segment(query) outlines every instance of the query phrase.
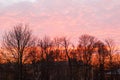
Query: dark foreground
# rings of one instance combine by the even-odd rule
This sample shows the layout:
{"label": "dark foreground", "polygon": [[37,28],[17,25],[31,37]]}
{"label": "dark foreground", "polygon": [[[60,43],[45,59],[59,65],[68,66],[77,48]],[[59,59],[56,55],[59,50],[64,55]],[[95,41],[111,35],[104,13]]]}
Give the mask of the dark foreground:
{"label": "dark foreground", "polygon": [[[85,72],[86,72],[84,68],[85,64],[84,64],[81,62],[73,61],[72,63],[71,70],[70,68],[67,61],[63,61],[59,62],[48,62],[50,63],[44,62],[40,62],[32,64],[26,64],[22,66],[22,79],[23,80],[120,80],[120,69],[113,70],[112,75],[110,71],[111,70],[107,70],[101,72],[104,74],[100,75],[101,71],[94,67],[86,67],[88,71],[87,72],[89,73],[85,74]],[[17,80],[21,80],[21,79],[19,79],[19,73],[20,75],[18,68],[16,64],[1,64],[0,67],[0,80]],[[102,75],[102,79],[101,77]]]}

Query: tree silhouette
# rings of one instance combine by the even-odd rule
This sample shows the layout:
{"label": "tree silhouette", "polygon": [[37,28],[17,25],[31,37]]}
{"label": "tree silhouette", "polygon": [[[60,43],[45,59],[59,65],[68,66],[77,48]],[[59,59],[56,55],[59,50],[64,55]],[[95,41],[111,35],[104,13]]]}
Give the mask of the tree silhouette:
{"label": "tree silhouette", "polygon": [[109,65],[108,65],[110,69],[111,74],[111,78],[109,79],[113,80],[113,76],[114,72],[113,74],[114,70],[114,64],[113,57],[118,51],[118,49],[115,44],[113,40],[111,39],[106,39],[105,42],[107,47],[109,60]]}
{"label": "tree silhouette", "polygon": [[105,65],[106,61],[105,63],[106,58],[108,55],[108,51],[106,46],[103,42],[99,41],[94,45],[97,46],[97,52],[99,56],[98,55],[99,65],[99,74],[98,72],[99,76],[99,80],[105,80]]}
{"label": "tree silhouette", "polygon": [[10,54],[7,54],[11,56],[11,61],[13,59],[17,62],[18,66],[17,64],[19,70],[19,72],[18,70],[19,75],[18,79],[21,80],[23,80],[23,74],[22,76],[23,71],[22,73],[23,69],[22,71],[23,63],[23,57],[25,53],[26,49],[32,45],[33,45],[33,42],[32,37],[33,39],[32,35],[31,30],[29,30],[26,24],[24,28],[22,24],[19,24],[17,25],[10,31],[4,35],[3,40],[3,46],[7,52],[8,53]]}
{"label": "tree silhouette", "polygon": [[[34,38],[31,31],[28,27],[27,25],[19,24],[13,28],[13,29],[6,33],[5,34],[3,38],[3,45],[1,49],[0,50],[0,80],[51,80],[110,80],[119,80],[119,74],[118,69],[120,69],[120,55],[117,48],[116,47],[114,41],[111,39],[107,39],[104,41],[99,40],[95,38],[95,37],[88,34],[80,35],[78,45],[73,45],[67,37],[56,37],[52,39],[50,37],[46,36],[39,40],[35,39]],[[107,73],[112,72],[109,74]],[[37,43],[35,42],[38,41]]]}
{"label": "tree silhouette", "polygon": [[[80,54],[82,54],[82,58],[84,65],[84,80],[90,80],[90,73],[91,75],[90,71],[92,67],[91,65],[92,59],[92,55],[94,52],[94,48],[95,50],[94,46],[97,41],[98,40],[94,37],[86,34],[79,37],[79,44],[78,48],[80,49],[79,52],[80,50]],[[80,56],[81,58],[81,55]]]}
{"label": "tree silhouette", "polygon": [[38,43],[39,48],[40,47],[41,61],[41,67],[40,65],[41,69],[41,80],[49,80],[50,78],[50,68],[49,70],[50,66],[50,63],[54,61],[52,55],[53,43],[49,37],[45,36],[44,38],[39,40]]}
{"label": "tree silhouette", "polygon": [[69,74],[70,77],[69,78],[71,79],[69,80],[73,80],[73,76],[72,65],[70,54],[70,48],[69,50],[70,44],[69,38],[68,40],[66,37],[62,37],[61,39],[60,37],[61,43],[60,43],[64,49],[66,55],[65,55],[67,58],[68,63],[69,67],[69,69],[70,73],[69,71],[70,75]]}

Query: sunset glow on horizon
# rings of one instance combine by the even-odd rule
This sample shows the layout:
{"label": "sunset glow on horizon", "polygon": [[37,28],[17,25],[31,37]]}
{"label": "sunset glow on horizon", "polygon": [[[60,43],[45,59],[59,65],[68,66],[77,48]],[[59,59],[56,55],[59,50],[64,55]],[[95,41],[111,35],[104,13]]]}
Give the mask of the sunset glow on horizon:
{"label": "sunset glow on horizon", "polygon": [[115,40],[117,42],[116,43],[120,44],[120,21],[119,23],[120,17],[120,9],[119,11],[120,5],[120,0],[0,0],[0,42],[4,33],[4,32],[10,29],[15,25],[21,23],[25,24],[29,24],[30,29],[32,29],[34,34],[39,37],[43,37],[43,36],[47,35],[51,37],[62,36],[67,36],[71,38],[73,42],[79,39],[77,39],[80,35],[85,34],[89,34],[94,36],[98,38],[99,39],[111,38]]}

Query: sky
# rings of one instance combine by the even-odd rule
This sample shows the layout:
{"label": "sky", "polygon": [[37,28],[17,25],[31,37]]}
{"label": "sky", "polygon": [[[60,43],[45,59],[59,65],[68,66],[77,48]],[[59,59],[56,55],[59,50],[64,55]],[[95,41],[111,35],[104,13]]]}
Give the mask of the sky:
{"label": "sky", "polygon": [[27,24],[29,24],[30,29],[34,30],[33,31],[33,34],[39,37],[43,37],[43,36],[47,35],[51,37],[62,36],[67,36],[72,39],[72,42],[76,42],[77,41],[79,36],[83,34],[89,34],[94,36],[102,40],[106,38],[110,38],[114,39],[117,44],[120,44],[120,0],[0,0],[0,40],[2,40],[2,37],[6,31],[8,31],[16,25],[20,23]]}

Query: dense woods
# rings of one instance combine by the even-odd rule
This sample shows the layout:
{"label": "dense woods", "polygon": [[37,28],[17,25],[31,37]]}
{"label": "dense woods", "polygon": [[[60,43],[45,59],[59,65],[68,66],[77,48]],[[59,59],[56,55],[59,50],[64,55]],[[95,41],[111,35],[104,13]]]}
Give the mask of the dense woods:
{"label": "dense woods", "polygon": [[116,46],[114,41],[111,39],[99,40],[95,37],[88,34],[84,34],[82,35],[78,38],[79,40],[77,45],[75,45],[66,37],[56,37],[52,39],[50,37],[46,36],[42,38],[39,35],[39,39],[37,39],[33,36],[32,32],[27,26],[27,25],[26,25],[21,24],[17,25],[11,30],[4,35],[1,49],[0,54],[0,63],[1,61],[0,68],[0,80],[120,80],[120,59],[119,46]]}

